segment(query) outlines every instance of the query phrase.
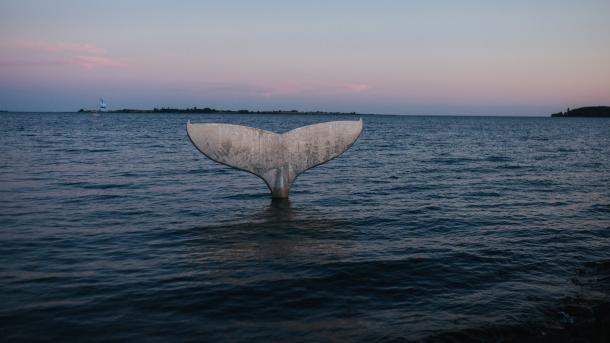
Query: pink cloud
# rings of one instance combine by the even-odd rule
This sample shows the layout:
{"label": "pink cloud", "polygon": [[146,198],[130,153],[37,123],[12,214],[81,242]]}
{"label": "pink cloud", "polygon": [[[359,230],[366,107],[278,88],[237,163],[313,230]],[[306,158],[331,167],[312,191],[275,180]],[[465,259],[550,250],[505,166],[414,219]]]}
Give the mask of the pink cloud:
{"label": "pink cloud", "polygon": [[84,44],[60,42],[54,42],[56,43],[38,41],[20,40],[16,40],[13,44],[9,44],[9,48],[11,45],[15,48],[20,49],[25,49],[45,52],[60,53],[64,52],[71,53],[102,54],[106,54],[106,50],[91,44]]}
{"label": "pink cloud", "polygon": [[[0,48],[13,51],[13,55],[17,55],[15,59],[10,60],[0,61],[0,67],[50,66],[61,65],[76,65],[89,70],[98,67],[121,67],[125,65],[125,62],[109,56],[106,50],[91,44],[69,43],[63,42],[57,43],[20,39],[12,42],[4,43],[0,43]],[[33,54],[27,50],[38,52],[38,54]]]}
{"label": "pink cloud", "polygon": [[78,65],[87,69],[92,69],[96,67],[102,67],[107,66],[116,67],[120,67],[125,65],[123,61],[120,61],[109,57],[101,56],[95,56],[79,55],[69,62]]}
{"label": "pink cloud", "polygon": [[345,84],[340,87],[344,92],[353,93],[359,93],[368,91],[370,88],[368,85],[364,84]]}
{"label": "pink cloud", "polygon": [[314,82],[287,82],[268,86],[261,86],[261,94],[266,97],[295,95],[300,94],[304,94],[322,96],[327,95],[353,93],[360,93],[368,91],[371,87],[369,85],[360,83],[336,83]]}
{"label": "pink cloud", "polygon": [[92,69],[96,67],[121,67],[125,65],[123,61],[103,56],[94,56],[80,55],[72,58],[60,58],[38,59],[33,60],[31,59],[22,59],[0,60],[0,67],[48,67],[66,65],[76,65],[88,69]]}
{"label": "pink cloud", "polygon": [[270,86],[265,86],[261,87],[261,94],[266,97],[279,96],[283,96],[299,94],[308,91],[307,87],[305,85],[293,82],[289,82],[287,83],[277,84]]}
{"label": "pink cloud", "polygon": [[14,59],[10,60],[0,60],[0,67],[39,67],[52,66],[63,65],[67,64],[65,60],[51,59],[53,60],[40,60],[18,59]]}

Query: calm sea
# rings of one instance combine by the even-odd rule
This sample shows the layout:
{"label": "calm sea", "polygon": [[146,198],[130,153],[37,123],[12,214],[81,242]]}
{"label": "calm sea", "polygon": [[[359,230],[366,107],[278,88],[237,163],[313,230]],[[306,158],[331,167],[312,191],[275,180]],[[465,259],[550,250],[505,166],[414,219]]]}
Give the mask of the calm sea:
{"label": "calm sea", "polygon": [[508,337],[552,337],[593,322],[600,305],[608,302],[610,282],[610,119],[562,118],[363,116],[365,128],[360,140],[341,157],[300,176],[292,188],[290,202],[271,203],[265,183],[254,176],[209,161],[192,146],[185,132],[186,121],[242,124],[279,132],[322,121],[356,119],[352,116],[146,114],[73,114],[1,113],[0,120],[0,335],[3,341],[288,341],[484,340],[491,341]]}

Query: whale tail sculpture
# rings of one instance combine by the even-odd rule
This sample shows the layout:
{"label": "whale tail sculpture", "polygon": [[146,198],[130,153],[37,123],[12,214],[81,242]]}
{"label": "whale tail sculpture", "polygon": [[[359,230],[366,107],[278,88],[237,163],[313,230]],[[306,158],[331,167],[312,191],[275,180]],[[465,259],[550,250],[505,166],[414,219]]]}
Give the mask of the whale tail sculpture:
{"label": "whale tail sculpture", "polygon": [[241,170],[249,172],[263,179],[270,190],[273,198],[287,198],[290,187],[298,175],[307,170],[322,164],[338,156],[352,146],[359,137],[363,128],[363,123],[361,119],[357,121],[334,121],[305,126],[280,134],[244,126],[228,124],[197,124],[187,123],[187,133],[194,146],[207,157],[222,164]]}

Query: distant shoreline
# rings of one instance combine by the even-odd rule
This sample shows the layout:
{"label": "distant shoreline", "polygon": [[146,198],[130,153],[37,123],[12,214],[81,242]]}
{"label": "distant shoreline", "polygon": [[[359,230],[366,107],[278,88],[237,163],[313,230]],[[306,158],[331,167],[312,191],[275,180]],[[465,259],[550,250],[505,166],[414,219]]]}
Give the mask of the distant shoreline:
{"label": "distant shoreline", "polygon": [[590,107],[583,107],[575,109],[570,110],[569,108],[564,112],[560,112],[552,114],[551,117],[610,117],[610,106],[592,106]]}
{"label": "distant shoreline", "polygon": [[[266,110],[262,111],[242,110],[221,110],[210,108],[200,108],[194,107],[192,108],[179,109],[177,108],[155,108],[151,110],[147,109],[124,109],[105,111],[101,113],[186,113],[190,114],[194,113],[211,114],[287,114],[302,115],[306,114],[327,115],[357,115],[360,113],[352,112],[339,112],[317,111],[280,110],[271,110],[273,111]],[[76,112],[79,113],[95,113],[98,111],[81,109]]]}
{"label": "distant shoreline", "polygon": [[[495,117],[518,118],[549,118],[548,114],[537,113],[533,114],[467,114],[462,113],[450,114],[443,113],[443,114],[430,113],[424,114],[390,113],[362,113],[358,112],[320,111],[277,110],[221,110],[209,108],[200,108],[194,107],[181,109],[173,108],[135,109],[126,108],[115,110],[101,111],[89,109],[81,109],[77,111],[62,111],[0,110],[0,114],[9,113],[67,113],[93,114],[97,113],[104,114],[158,114],[162,113],[169,114],[225,114],[229,115],[236,114],[240,115],[249,114],[255,115],[262,114],[289,115],[346,115],[369,116],[389,116],[432,117]],[[610,106],[593,106],[574,109],[568,109],[564,112],[553,113],[549,117],[610,117]]]}

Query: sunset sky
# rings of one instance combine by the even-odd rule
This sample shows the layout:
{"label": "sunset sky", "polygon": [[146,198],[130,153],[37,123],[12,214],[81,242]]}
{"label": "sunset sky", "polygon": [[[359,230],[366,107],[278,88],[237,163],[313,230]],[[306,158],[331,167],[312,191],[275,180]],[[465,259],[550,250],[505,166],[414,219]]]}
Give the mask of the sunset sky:
{"label": "sunset sky", "polygon": [[591,105],[610,105],[610,0],[561,1],[177,1],[44,1],[0,0],[0,109],[26,111],[74,111],[80,108],[96,108],[98,97],[103,97],[111,109],[167,107],[212,107],[224,109],[280,109],[351,111],[366,113],[508,115],[545,115],[571,107]]}

